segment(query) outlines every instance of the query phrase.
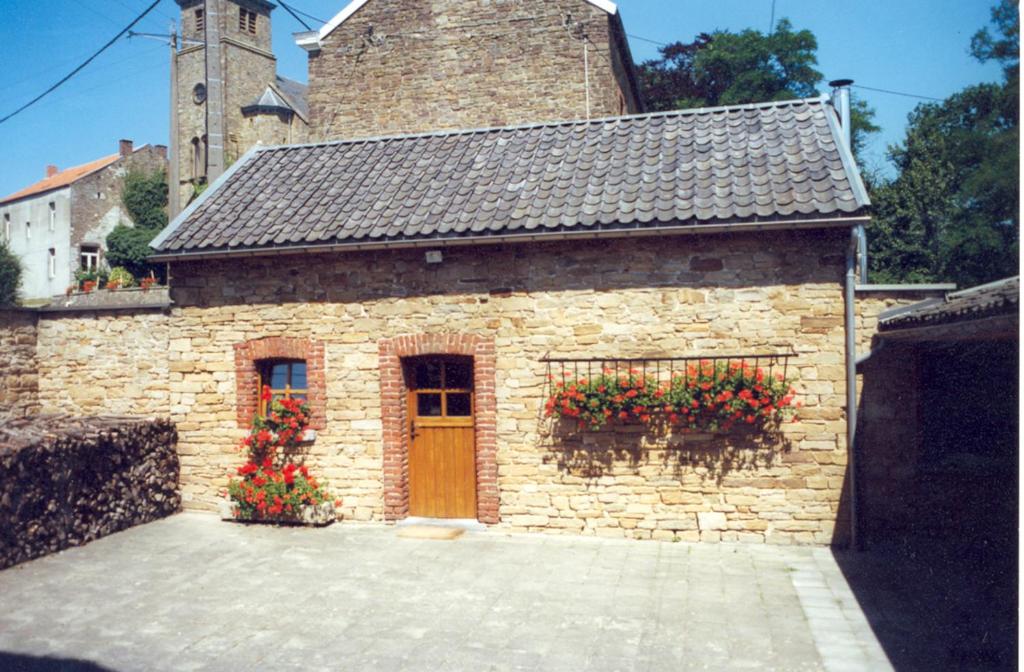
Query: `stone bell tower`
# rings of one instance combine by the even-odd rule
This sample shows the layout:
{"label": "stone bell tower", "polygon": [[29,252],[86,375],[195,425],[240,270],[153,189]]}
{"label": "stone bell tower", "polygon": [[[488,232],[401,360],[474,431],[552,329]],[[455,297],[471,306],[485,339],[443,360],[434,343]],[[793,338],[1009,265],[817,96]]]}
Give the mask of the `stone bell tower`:
{"label": "stone bell tower", "polygon": [[271,15],[274,5],[264,0],[175,0],[180,8],[181,44],[175,55],[176,137],[177,186],[177,209],[172,196],[172,216],[178,213],[201,191],[254,144],[290,142],[304,139],[304,132],[296,131],[293,126],[305,127],[305,86],[276,76],[276,59],[271,49]]}

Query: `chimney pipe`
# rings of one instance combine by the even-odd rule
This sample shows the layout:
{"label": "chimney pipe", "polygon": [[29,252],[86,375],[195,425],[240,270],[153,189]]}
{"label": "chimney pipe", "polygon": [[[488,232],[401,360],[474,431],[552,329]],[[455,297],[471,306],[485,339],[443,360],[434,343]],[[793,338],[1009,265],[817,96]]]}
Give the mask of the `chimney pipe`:
{"label": "chimney pipe", "polygon": [[45,172],[47,178],[51,177],[57,174],[60,171],[56,165],[47,165]]}
{"label": "chimney pipe", "polygon": [[829,86],[833,87],[832,100],[833,106],[837,111],[843,132],[843,136],[847,149],[852,150],[851,123],[850,87],[853,83],[853,79],[837,79],[829,82]]}
{"label": "chimney pipe", "polygon": [[123,157],[131,154],[133,150],[133,141],[129,139],[121,139],[119,142],[119,155]]}

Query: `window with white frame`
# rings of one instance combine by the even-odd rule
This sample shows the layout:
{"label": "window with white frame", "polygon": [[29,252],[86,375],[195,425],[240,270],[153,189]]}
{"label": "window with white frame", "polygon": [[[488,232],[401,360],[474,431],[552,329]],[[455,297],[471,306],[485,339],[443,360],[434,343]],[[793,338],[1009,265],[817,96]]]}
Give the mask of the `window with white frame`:
{"label": "window with white frame", "polygon": [[25,226],[25,234],[26,240],[30,240],[31,238],[31,223],[30,221],[26,221]]}
{"label": "window with white frame", "polygon": [[4,217],[4,235],[5,241],[10,242],[11,240],[11,221],[9,213],[5,213],[3,217]]}
{"label": "window with white frame", "polygon": [[48,255],[48,275],[50,279],[56,278],[56,259],[55,248],[49,248]]}
{"label": "window with white frame", "polygon": [[80,248],[80,269],[84,271],[94,271],[98,269],[99,265],[99,250],[98,246],[90,245],[82,245]]}
{"label": "window with white frame", "polygon": [[56,207],[55,202],[51,201],[49,204],[49,232],[55,232],[56,216]]}

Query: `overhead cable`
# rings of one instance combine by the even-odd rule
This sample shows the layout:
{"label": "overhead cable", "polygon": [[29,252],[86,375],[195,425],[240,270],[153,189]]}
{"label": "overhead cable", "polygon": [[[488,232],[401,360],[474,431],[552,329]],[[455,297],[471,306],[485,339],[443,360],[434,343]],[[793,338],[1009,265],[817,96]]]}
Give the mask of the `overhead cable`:
{"label": "overhead cable", "polygon": [[116,35],[77,67],[46,90],[27,103],[0,119],[0,125],[36,103],[66,82],[83,69],[96,58],[130,30],[148,14],[159,4],[160,0],[155,0],[152,4]]}

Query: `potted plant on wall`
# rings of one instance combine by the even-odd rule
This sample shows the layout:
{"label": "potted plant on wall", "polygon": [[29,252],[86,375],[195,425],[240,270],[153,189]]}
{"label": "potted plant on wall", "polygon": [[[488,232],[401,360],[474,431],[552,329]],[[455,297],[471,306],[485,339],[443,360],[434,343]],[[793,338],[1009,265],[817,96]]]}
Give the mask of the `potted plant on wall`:
{"label": "potted plant on wall", "polygon": [[[309,410],[305,401],[297,399],[281,399],[270,404],[266,416],[255,418],[251,432],[242,442],[242,448],[248,455],[247,463],[235,469],[228,486],[227,498],[222,508],[222,518],[241,521],[286,524],[327,525],[335,520],[335,507],[324,483],[319,482],[306,466],[298,461],[309,420]],[[270,390],[265,386],[262,392],[264,403],[270,403]]]}

